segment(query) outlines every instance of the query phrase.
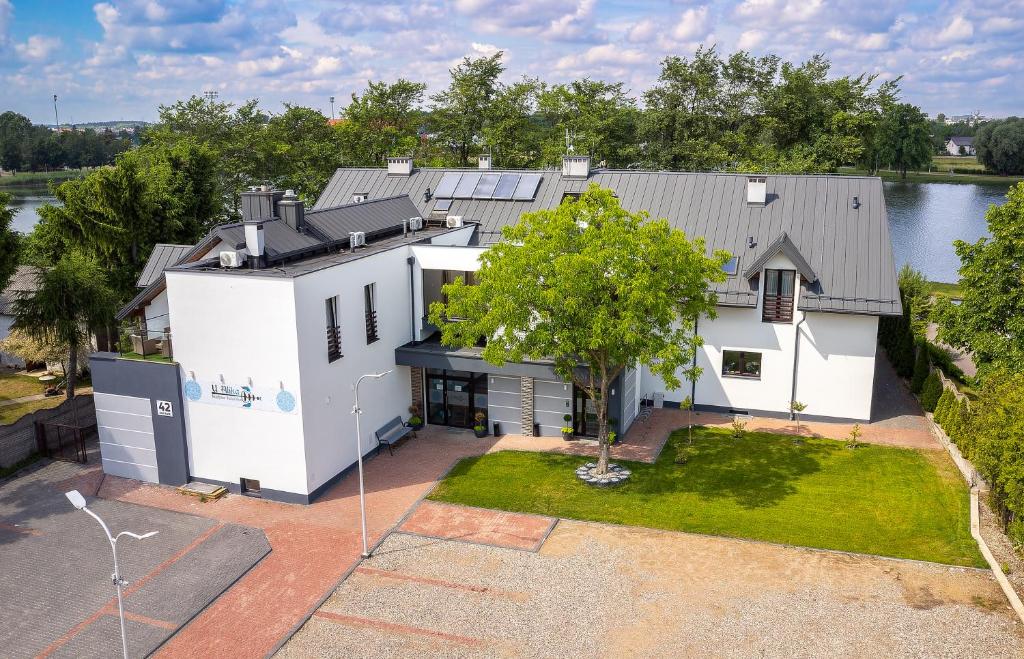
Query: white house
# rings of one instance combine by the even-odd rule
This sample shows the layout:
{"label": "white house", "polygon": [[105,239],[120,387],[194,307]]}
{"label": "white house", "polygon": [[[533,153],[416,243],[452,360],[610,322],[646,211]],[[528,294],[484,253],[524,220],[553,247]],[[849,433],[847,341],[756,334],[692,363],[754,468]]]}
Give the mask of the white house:
{"label": "white house", "polygon": [[951,136],[946,143],[945,147],[948,154],[954,156],[972,156],[976,155],[973,138],[969,136]]}
{"label": "white house", "polygon": [[[545,360],[496,367],[481,360],[480,350],[442,347],[425,313],[445,282],[461,275],[471,281],[479,257],[522,212],[555,206],[594,183],[614,190],[625,208],[645,211],[734,254],[718,292],[718,316],[697,321],[704,344],[697,357],[703,376],[683,389],[671,391],[646,369],[628,369],[611,386],[609,414],[625,432],[644,398],[674,405],[689,395],[699,409],[783,416],[793,398],[805,402],[807,418],[870,419],[878,317],[902,313],[881,185],[877,178],[592,170],[586,157],[566,157],[561,171],[466,169],[415,168],[410,158],[391,158],[386,169],[339,169],[311,210],[281,192],[254,189],[243,196],[244,223],[219,227],[196,247],[182,250],[121,314],[156,321],[172,347],[172,363],[158,366],[100,355],[92,367],[105,469],[111,473],[169,482],[197,479],[284,501],[309,502],[355,463],[356,451],[352,415],[352,385],[361,374],[391,370],[389,376],[364,384],[363,452],[376,449],[373,431],[417,404],[429,424],[469,427],[480,413],[493,433],[558,435],[567,413],[578,435],[595,433],[593,409],[584,395],[558,378]],[[178,396],[151,389],[167,379]]]}
{"label": "white house", "polygon": [[[5,290],[0,291],[0,340],[6,339],[15,320],[14,311],[14,302],[21,296],[34,293],[38,286],[38,272],[33,266],[18,266]],[[21,368],[25,366],[23,360],[14,355],[0,352],[0,366],[4,366]]]}

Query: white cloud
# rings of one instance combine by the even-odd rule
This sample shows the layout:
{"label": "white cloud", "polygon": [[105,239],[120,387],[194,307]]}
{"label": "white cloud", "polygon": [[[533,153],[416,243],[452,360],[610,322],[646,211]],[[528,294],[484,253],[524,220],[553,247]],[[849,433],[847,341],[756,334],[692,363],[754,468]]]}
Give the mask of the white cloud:
{"label": "white cloud", "polygon": [[686,9],[682,14],[672,30],[671,35],[674,39],[680,41],[695,40],[699,40],[707,35],[709,27],[709,11],[707,6],[701,6],[699,7]]}
{"label": "white cloud", "polygon": [[643,43],[653,41],[662,28],[657,22],[652,19],[643,19],[629,28],[626,35],[627,40],[633,43]]}
{"label": "white cloud", "polygon": [[737,42],[737,49],[742,50],[751,50],[756,48],[763,43],[767,35],[765,31],[754,29],[752,30],[747,30],[741,33]]}
{"label": "white cloud", "polygon": [[312,69],[313,75],[321,76],[338,71],[342,66],[342,60],[338,57],[332,57],[318,57]]}
{"label": "white cloud", "polygon": [[487,34],[509,34],[534,36],[555,41],[591,41],[601,37],[593,24],[593,11],[597,0],[454,0],[454,8],[456,12],[471,19],[473,28]]}
{"label": "white cloud", "polygon": [[934,38],[936,44],[946,44],[964,41],[974,35],[973,23],[962,15],[956,15]]}
{"label": "white cloud", "polygon": [[28,61],[41,62],[47,60],[51,55],[55,51],[61,47],[61,40],[56,37],[51,37],[43,35],[32,35],[24,42],[15,44],[14,49],[20,59]]}
{"label": "white cloud", "polygon": [[9,40],[9,32],[10,26],[13,20],[13,6],[9,0],[0,0],[0,48],[6,46]]}

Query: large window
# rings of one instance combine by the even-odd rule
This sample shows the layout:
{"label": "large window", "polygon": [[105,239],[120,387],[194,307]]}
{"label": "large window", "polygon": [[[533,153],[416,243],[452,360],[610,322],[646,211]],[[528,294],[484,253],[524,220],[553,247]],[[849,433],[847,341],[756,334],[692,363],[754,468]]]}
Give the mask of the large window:
{"label": "large window", "polygon": [[756,352],[725,350],[723,354],[722,376],[726,376],[759,379],[761,375],[761,367],[762,357],[761,353]]}
{"label": "large window", "polygon": [[791,322],[793,317],[795,281],[796,272],[792,270],[779,270],[767,269],[764,274],[763,309],[762,318],[764,322]]}
{"label": "large window", "polygon": [[325,300],[326,322],[327,351],[329,363],[335,361],[341,357],[340,327],[338,321],[338,297],[334,296]]}
{"label": "large window", "polygon": [[371,283],[364,286],[364,301],[366,332],[366,338],[367,344],[373,343],[379,339],[376,306],[376,283]]}

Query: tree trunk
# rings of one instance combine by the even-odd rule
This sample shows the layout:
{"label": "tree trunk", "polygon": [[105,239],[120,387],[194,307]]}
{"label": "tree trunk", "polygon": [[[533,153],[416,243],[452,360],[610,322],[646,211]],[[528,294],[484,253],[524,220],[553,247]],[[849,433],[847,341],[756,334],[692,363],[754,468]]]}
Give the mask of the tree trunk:
{"label": "tree trunk", "polygon": [[66,378],[66,395],[69,400],[75,398],[75,388],[77,380],[77,369],[78,347],[77,343],[72,343],[69,348],[69,362],[65,372]]}
{"label": "tree trunk", "polygon": [[599,476],[608,473],[609,455],[608,428],[607,419],[607,404],[606,404],[608,389],[607,374],[606,369],[602,367],[600,395],[594,400],[597,410],[598,420],[599,457],[596,471]]}

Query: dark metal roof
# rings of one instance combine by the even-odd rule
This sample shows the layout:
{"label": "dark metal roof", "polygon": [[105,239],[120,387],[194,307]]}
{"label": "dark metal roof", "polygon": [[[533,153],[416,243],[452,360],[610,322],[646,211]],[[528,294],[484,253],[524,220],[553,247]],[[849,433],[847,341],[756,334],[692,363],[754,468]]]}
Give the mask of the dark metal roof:
{"label": "dark metal roof", "polygon": [[308,211],[305,215],[305,221],[331,240],[347,238],[350,232],[363,231],[368,233],[394,227],[400,227],[404,219],[420,216],[420,212],[407,195],[401,195],[384,198],[370,199],[363,202],[351,203],[335,207]]}
{"label": "dark metal roof", "polygon": [[[264,233],[264,243],[266,254],[272,256],[314,246],[322,242],[316,238],[299,232],[293,229],[281,219],[263,221]],[[240,223],[218,226],[215,231],[220,239],[230,247],[240,249],[245,247],[244,225]]]}
{"label": "dark metal roof", "polygon": [[817,281],[817,276],[805,258],[784,231],[776,240],[772,241],[748,267],[744,272],[745,277],[750,278],[758,274],[771,258],[781,253],[791,261],[805,280],[809,283]]}
{"label": "dark metal roof", "polygon": [[193,246],[188,245],[156,244],[152,251],[137,282],[136,286],[140,288],[146,287],[158,278],[165,268],[177,264],[180,260]]}
{"label": "dark metal roof", "polygon": [[[746,174],[597,170],[587,179],[564,178],[559,170],[499,170],[538,174],[542,177],[534,199],[528,201],[453,199],[448,213],[479,224],[480,243],[499,241],[501,228],[516,222],[522,213],[558,206],[566,192],[583,192],[592,182],[615,191],[624,208],[633,211],[647,210],[653,218],[665,218],[692,237],[704,237],[709,249],[724,249],[739,257],[741,270],[784,232],[817,277],[817,282],[802,290],[798,307],[805,310],[878,315],[901,314],[897,280],[881,180],[873,177],[813,175],[767,175],[767,202],[763,207],[746,204]],[[435,199],[424,200],[424,191],[436,189],[445,173],[475,170],[416,168],[410,176],[388,176],[384,168],[346,168],[338,169],[314,206],[314,211],[344,204],[355,191],[369,192],[371,199],[407,194],[422,216],[428,216]],[[731,277],[716,286],[720,305],[756,306],[757,291],[744,277]],[[754,249],[747,248],[748,235],[756,240]],[[859,208],[853,208],[852,197],[859,197]]]}
{"label": "dark metal roof", "polygon": [[959,146],[973,146],[973,137],[969,136],[951,136],[949,139],[954,145]]}
{"label": "dark metal roof", "polygon": [[0,314],[7,315],[13,315],[13,302],[25,294],[33,293],[38,289],[40,270],[33,266],[22,265],[17,267],[5,290],[0,291]]}

